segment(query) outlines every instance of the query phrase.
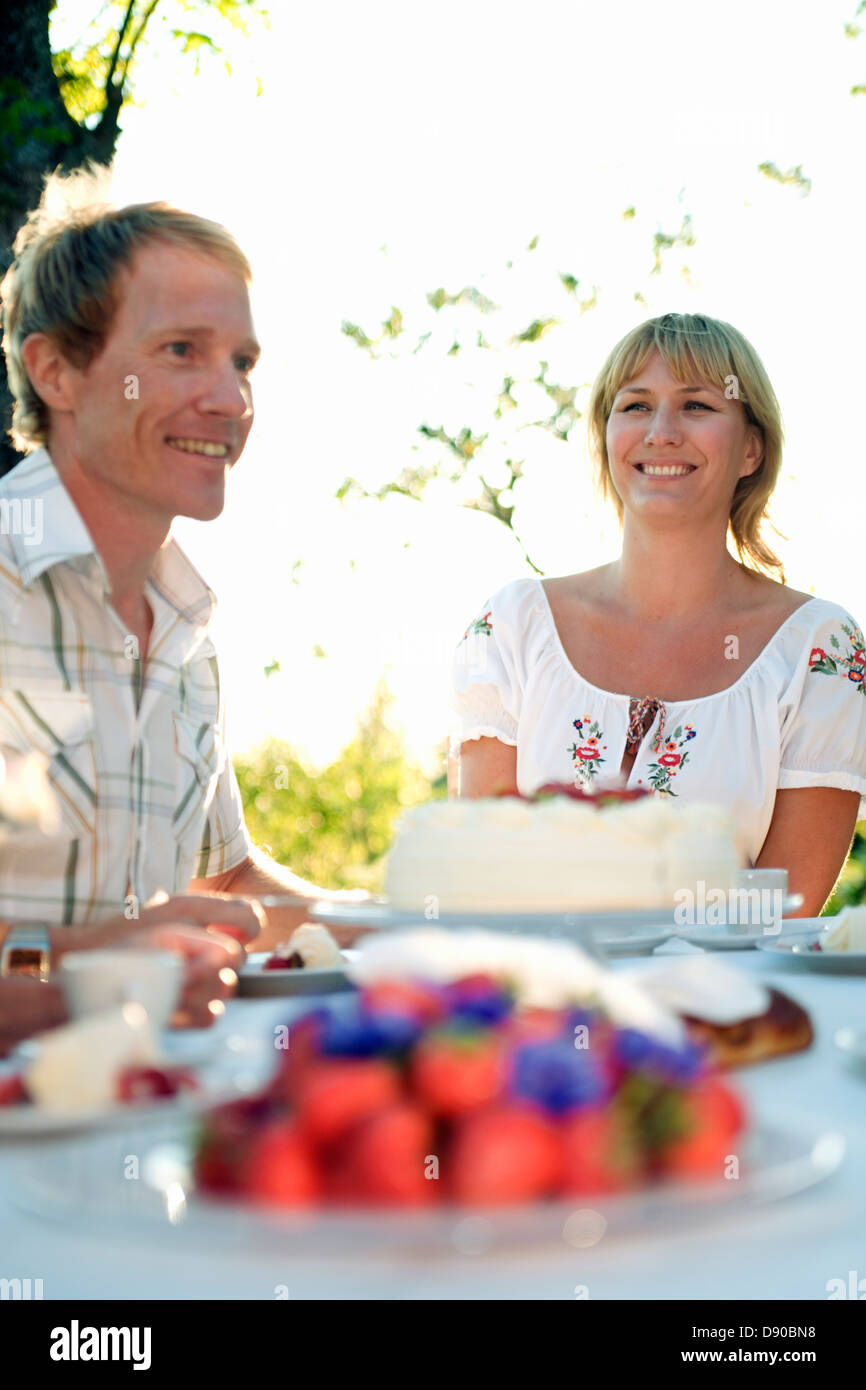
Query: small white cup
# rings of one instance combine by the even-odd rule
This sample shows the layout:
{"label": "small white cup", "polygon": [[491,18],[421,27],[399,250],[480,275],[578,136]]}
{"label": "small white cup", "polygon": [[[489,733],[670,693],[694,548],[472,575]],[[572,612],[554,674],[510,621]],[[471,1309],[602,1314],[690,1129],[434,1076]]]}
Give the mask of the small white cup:
{"label": "small white cup", "polygon": [[737,884],[738,888],[766,890],[779,889],[785,898],[788,894],[788,871],[784,869],[769,868],[761,869],[739,869],[737,876]]}
{"label": "small white cup", "polygon": [[153,1027],[157,1029],[167,1027],[180,999],[184,964],[181,954],[163,950],[127,950],[122,948],[75,951],[62,955],[59,965],[60,981],[70,1015],[74,1019],[115,1007],[131,1001],[143,1006]]}
{"label": "small white cup", "polygon": [[752,899],[749,903],[749,925],[763,925],[765,934],[778,934],[781,929],[783,903],[788,894],[788,871],[784,869],[758,869],[752,868],[740,870],[737,876],[737,887],[748,892],[751,898],[754,890],[758,890],[759,896],[757,903]]}

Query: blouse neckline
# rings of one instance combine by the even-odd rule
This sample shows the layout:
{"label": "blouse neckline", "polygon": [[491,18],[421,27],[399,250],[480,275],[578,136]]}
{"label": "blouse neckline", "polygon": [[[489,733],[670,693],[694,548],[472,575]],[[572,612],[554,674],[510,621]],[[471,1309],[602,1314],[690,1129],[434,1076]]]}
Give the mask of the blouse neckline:
{"label": "blouse neckline", "polygon": [[[721,690],[705,696],[665,701],[665,708],[702,704],[732,693],[758,668],[779,637],[798,614],[810,604],[821,601],[816,597],[811,597],[799,605],[779,626],[752,662],[735,682]],[[629,702],[643,697],[604,690],[585,679],[569,659],[558,631],[549,598],[541,580],[533,577],[531,581],[536,584],[544,604],[544,611],[552,633],[561,664],[588,689],[606,698],[622,702]]]}

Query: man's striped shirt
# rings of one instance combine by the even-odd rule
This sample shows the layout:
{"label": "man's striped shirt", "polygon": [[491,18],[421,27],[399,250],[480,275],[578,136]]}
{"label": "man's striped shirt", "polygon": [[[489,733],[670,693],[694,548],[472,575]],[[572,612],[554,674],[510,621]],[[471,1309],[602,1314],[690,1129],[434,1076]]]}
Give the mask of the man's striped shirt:
{"label": "man's striped shirt", "polygon": [[175,541],[169,539],[159,552],[144,590],[155,620],[143,671],[136,644],[111,605],[109,580],[86,527],[45,449],[38,449],[0,481],[0,749],[10,766],[22,754],[35,753],[46,771],[58,809],[58,830],[49,837],[0,828],[0,918],[40,920],[62,925],[97,920],[143,902],[158,890],[185,891],[191,878],[211,877],[239,865],[251,851],[239,791],[224,742],[224,712],[216,653],[207,632],[216,602],[212,593]]}

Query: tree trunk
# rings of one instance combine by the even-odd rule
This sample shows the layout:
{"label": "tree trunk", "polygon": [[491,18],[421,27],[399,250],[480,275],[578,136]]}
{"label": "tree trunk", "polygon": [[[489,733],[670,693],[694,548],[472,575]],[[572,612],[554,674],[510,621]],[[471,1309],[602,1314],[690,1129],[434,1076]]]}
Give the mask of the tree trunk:
{"label": "tree trunk", "polygon": [[[79,125],[66,110],[52,65],[48,21],[55,0],[4,0],[0,7],[0,275],[4,274],[13,257],[12,243],[28,212],[40,202],[44,175],[58,167],[73,168],[89,155],[109,163],[117,140],[117,118],[121,97],[119,89],[94,130]],[[0,477],[21,459],[8,438],[12,404],[6,380],[5,360],[0,360]]]}

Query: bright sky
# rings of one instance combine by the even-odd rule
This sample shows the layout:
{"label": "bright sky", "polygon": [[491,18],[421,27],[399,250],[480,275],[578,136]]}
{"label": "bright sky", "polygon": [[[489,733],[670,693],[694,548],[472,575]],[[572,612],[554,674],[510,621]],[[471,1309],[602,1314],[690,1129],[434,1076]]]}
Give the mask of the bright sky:
{"label": "bright sky", "polygon": [[[161,39],[138,71],[139,108],[124,112],[115,190],[122,202],[161,197],[226,223],[247,251],[255,270],[254,312],[265,355],[256,375],[257,422],[217,523],[178,522],[177,535],[219,596],[218,640],[231,701],[230,733],[237,751],[274,732],[320,763],[337,754],[386,667],[411,752],[425,761],[446,730],[448,674],[453,647],[478,606],[500,585],[527,572],[519,549],[501,524],[458,508],[447,490],[422,506],[402,499],[341,505],[332,496],[347,473],[379,485],[412,459],[418,424],[482,424],[484,381],[430,346],[412,359],[372,362],[339,332],[344,318],[374,330],[395,303],[409,317],[429,290],[474,284],[506,308],[500,333],[568,308],[556,272],[575,274],[583,294],[599,286],[599,307],[543,341],[554,380],[589,382],[616,339],[641,319],[668,310],[706,312],[737,324],[761,353],[782,404],[788,443],[773,515],[790,542],[774,541],[793,585],[843,603],[863,622],[863,325],[866,320],[862,165],[866,100],[848,92],[866,77],[866,41],[844,37],[856,1],[726,0],[725,6],[581,0],[442,0],[432,7],[398,0],[341,0],[305,6],[274,1],[270,30],[230,39],[233,74],[204,59],[199,75]],[[516,526],[537,564],[551,574],[587,569],[617,554],[617,526],[594,502],[581,437],[561,446],[528,431],[526,477],[517,496]],[[668,253],[664,275],[650,278],[653,232],[676,232],[686,211],[692,217],[696,246]],[[757,173],[765,159],[784,170],[798,164],[813,182],[808,198]],[[93,14],[93,4],[67,0],[61,18]],[[266,680],[262,668],[276,659],[282,672]],[[490,369],[497,384],[507,368],[496,360]]]}

